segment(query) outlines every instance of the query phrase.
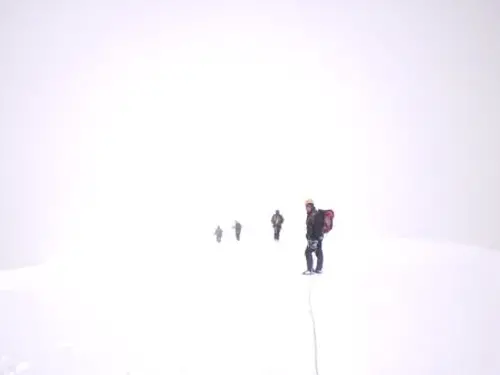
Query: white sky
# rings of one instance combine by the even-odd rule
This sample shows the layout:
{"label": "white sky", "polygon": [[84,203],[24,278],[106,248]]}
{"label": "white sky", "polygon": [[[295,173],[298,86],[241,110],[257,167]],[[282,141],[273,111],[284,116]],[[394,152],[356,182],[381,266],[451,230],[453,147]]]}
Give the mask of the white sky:
{"label": "white sky", "polygon": [[303,200],[309,198],[338,211],[337,225],[347,234],[374,234],[441,238],[500,247],[498,234],[500,173],[497,160],[500,47],[496,15],[500,10],[485,2],[382,2],[291,2],[286,5],[263,2],[167,2],[144,1],[133,3],[77,1],[62,5],[58,2],[5,1],[0,4],[0,177],[3,185],[0,200],[0,246],[5,260],[14,252],[42,258],[53,252],[83,250],[164,248],[173,237],[189,236],[184,224],[194,207],[201,209],[198,224],[203,236],[210,236],[217,223],[228,229],[235,218],[256,232],[266,230],[271,212],[280,207],[297,233],[302,231]]}

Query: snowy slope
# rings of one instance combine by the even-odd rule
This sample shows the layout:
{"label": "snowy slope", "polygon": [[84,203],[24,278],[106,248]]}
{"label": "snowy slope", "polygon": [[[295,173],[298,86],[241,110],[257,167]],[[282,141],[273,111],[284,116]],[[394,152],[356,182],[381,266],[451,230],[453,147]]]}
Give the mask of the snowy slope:
{"label": "snowy slope", "polygon": [[[40,283],[37,292],[50,316],[58,341],[71,343],[75,364],[72,373],[91,368],[94,373],[123,374],[126,367],[133,374],[151,373],[180,374],[264,374],[275,375],[314,374],[313,336],[307,296],[311,290],[319,352],[319,370],[321,374],[470,374],[495,375],[500,372],[500,361],[495,353],[500,344],[500,275],[500,252],[404,240],[390,241],[341,242],[331,237],[326,242],[326,274],[310,277],[299,275],[304,267],[303,248],[287,243],[259,245],[251,239],[238,243],[229,238],[221,245],[213,243],[172,253],[161,262],[132,262],[112,265],[106,264],[71,279],[69,269],[65,270],[65,284],[53,277],[58,275],[53,265],[51,282]],[[37,278],[49,277],[38,271]]]}
{"label": "snowy slope", "polygon": [[429,243],[406,240],[350,243],[330,257],[328,273],[315,280],[313,302],[318,320],[321,364],[320,371],[324,374],[377,374],[438,375],[442,374],[467,375],[479,374],[492,375],[500,373],[500,357],[496,354],[500,343],[500,255],[498,251],[439,243]]}

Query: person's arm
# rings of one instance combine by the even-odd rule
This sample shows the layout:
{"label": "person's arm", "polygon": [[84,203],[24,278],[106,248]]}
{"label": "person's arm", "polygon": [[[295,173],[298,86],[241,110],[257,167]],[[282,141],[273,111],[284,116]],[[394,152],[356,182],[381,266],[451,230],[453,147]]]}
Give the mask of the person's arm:
{"label": "person's arm", "polygon": [[308,221],[307,223],[306,230],[306,239],[309,240],[314,240],[314,223]]}

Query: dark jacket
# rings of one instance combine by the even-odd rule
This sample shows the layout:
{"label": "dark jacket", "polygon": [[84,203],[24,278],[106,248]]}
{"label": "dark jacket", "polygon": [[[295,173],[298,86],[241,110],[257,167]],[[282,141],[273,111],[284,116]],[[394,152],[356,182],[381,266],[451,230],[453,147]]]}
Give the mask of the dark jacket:
{"label": "dark jacket", "polygon": [[214,233],[214,235],[218,237],[222,237],[223,233],[222,229],[219,227],[217,227]]}
{"label": "dark jacket", "polygon": [[241,232],[242,228],[242,225],[238,222],[237,221],[233,227],[233,230],[234,228],[236,232]]}
{"label": "dark jacket", "polygon": [[275,213],[272,217],[271,220],[271,224],[272,222],[273,227],[281,227],[282,223],[283,225],[284,220],[283,216],[279,213]]}
{"label": "dark jacket", "polygon": [[321,240],[323,237],[323,211],[313,208],[311,212],[307,215],[306,222],[306,229],[307,227],[306,238],[309,240]]}

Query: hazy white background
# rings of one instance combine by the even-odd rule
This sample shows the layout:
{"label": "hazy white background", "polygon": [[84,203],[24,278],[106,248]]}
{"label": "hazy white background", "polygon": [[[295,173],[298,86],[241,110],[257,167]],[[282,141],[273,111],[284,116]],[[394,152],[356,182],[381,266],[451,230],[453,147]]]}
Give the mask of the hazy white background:
{"label": "hazy white background", "polygon": [[[0,264],[6,268],[38,262],[54,255],[70,255],[41,268],[1,274],[1,287],[32,288],[35,282],[44,313],[59,329],[45,329],[47,337],[85,342],[108,363],[123,364],[124,356],[143,368],[189,374],[199,366],[207,373],[304,374],[312,370],[312,343],[306,303],[309,284],[297,275],[303,268],[303,199],[310,198],[337,211],[335,235],[328,238],[327,273],[314,286],[320,345],[320,365],[325,373],[347,373],[466,374],[498,374],[498,253],[481,250],[402,242],[349,242],[349,237],[407,236],[499,247],[500,178],[498,142],[500,50],[498,22],[499,6],[492,1],[294,2],[223,1],[54,2],[0,1]],[[221,248],[206,245],[218,223],[228,230],[236,218],[244,224],[243,241],[237,248],[233,239],[225,240]],[[286,217],[284,242],[270,249],[270,215],[279,207]],[[18,322],[39,317],[31,309],[2,309],[2,322]],[[33,336],[21,338],[15,331],[2,342],[9,350],[35,348]],[[193,209],[199,210],[198,221],[192,222]],[[81,362],[73,372],[86,370]]]}
{"label": "hazy white background", "polygon": [[[228,227],[236,217],[247,227],[266,228],[274,208],[281,208],[296,229],[302,231],[303,200],[312,196],[320,205],[337,209],[338,225],[346,235],[374,234],[439,238],[498,247],[500,169],[497,164],[499,77],[498,6],[488,1],[444,1],[326,2],[184,1],[96,2],[16,1],[3,0],[0,5],[0,164],[1,181],[0,242],[2,264],[20,264],[44,259],[56,252],[164,249],[172,238],[185,238],[189,226],[198,226],[202,236],[210,236],[217,223]],[[198,223],[190,222],[193,207],[201,211]]]}

